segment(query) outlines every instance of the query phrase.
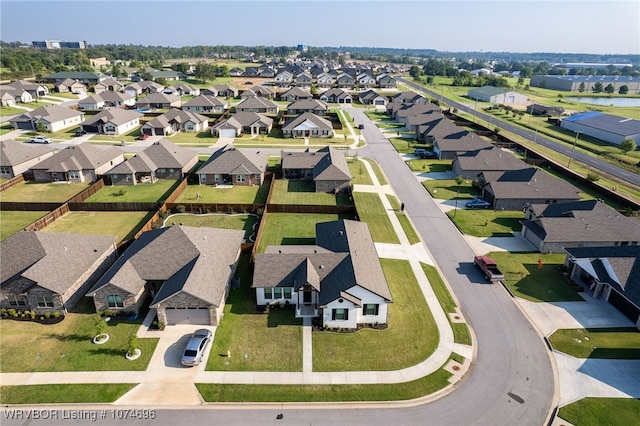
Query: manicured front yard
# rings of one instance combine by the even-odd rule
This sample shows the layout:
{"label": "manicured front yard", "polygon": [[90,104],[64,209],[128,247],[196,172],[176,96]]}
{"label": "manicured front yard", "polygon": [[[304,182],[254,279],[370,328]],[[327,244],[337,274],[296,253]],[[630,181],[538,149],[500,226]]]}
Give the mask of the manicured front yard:
{"label": "manicured front yard", "polygon": [[39,183],[32,181],[17,185],[7,190],[2,192],[2,201],[10,202],[58,202],[62,203],[68,200],[86,188],[91,183]]}
{"label": "manicured front yard", "polygon": [[399,244],[399,240],[388,217],[387,213],[377,193],[371,193],[353,192],[353,197],[360,220],[368,224],[372,237],[375,242],[386,243]]}
{"label": "manicured front yard", "polygon": [[352,177],[352,184],[369,185],[373,185],[373,182],[364,164],[360,160],[354,159],[348,161],[349,170]]}
{"label": "manicured front yard", "polygon": [[[505,276],[505,283],[515,296],[536,302],[584,301],[576,291],[565,282],[559,269],[564,264],[565,254],[557,254],[493,252],[491,252],[487,255],[494,259]],[[538,259],[542,259],[542,268],[538,268]]]}
{"label": "manicured front yard", "polygon": [[627,426],[637,424],[640,417],[640,399],[628,398],[602,398],[586,397],[559,409],[558,416],[576,426]]}
{"label": "manicured front yard", "polygon": [[270,181],[266,181],[260,186],[244,186],[238,185],[230,186],[219,186],[215,187],[206,185],[187,185],[176,201],[176,203],[203,203],[222,204],[226,203],[237,204],[262,204],[266,203]]}
{"label": "manicured front yard", "polygon": [[50,232],[70,233],[104,235],[112,235],[117,237],[117,241],[120,241],[132,238],[140,227],[153,215],[153,212],[101,212],[75,211],[68,213],[43,229],[43,231]]}
{"label": "manicured front yard", "polygon": [[262,237],[259,243],[258,252],[264,252],[265,248],[270,245],[311,245],[315,244],[315,224],[322,222],[334,221],[342,218],[353,219],[350,217],[333,214],[317,214],[271,213],[267,214]]}
{"label": "manicured front yard", "polygon": [[109,321],[107,329],[110,339],[104,344],[98,345],[91,342],[96,333],[93,314],[85,313],[70,313],[61,323],[48,325],[27,321],[1,320],[2,336],[0,343],[0,357],[2,361],[0,369],[3,373],[20,372],[99,371],[108,371],[145,370],[159,339],[137,339],[143,356],[131,362],[125,358],[128,336],[139,328],[143,318],[133,321]]}
{"label": "manicured front yard", "polygon": [[315,192],[315,188],[312,181],[300,180],[293,180],[277,179],[274,184],[270,202],[274,204],[317,205],[348,205],[353,204],[348,194],[332,194],[320,192],[320,193]]}
{"label": "manicured front yard", "polygon": [[186,226],[201,227],[207,227],[243,230],[245,231],[245,237],[248,241],[255,234],[254,227],[258,220],[258,216],[246,214],[236,214],[232,215],[224,214],[205,214],[199,215],[186,213],[180,214],[181,213],[168,216],[165,221],[165,226],[170,226],[173,224],[182,224]]}
{"label": "manicured front yard", "polygon": [[315,371],[396,370],[412,366],[427,359],[433,352],[437,346],[439,338],[438,330],[408,261],[387,259],[380,259],[394,301],[389,306],[388,322],[389,326],[386,330],[364,329],[354,333],[313,332],[313,362]]}
{"label": "manicured front yard", "polygon": [[86,200],[86,202],[119,202],[123,203],[130,202],[156,202],[166,198],[177,185],[178,187],[179,181],[168,179],[159,179],[154,183],[133,185],[129,186],[120,185],[114,186],[106,186],[102,188]]}
{"label": "manicured front yard", "polygon": [[[294,310],[274,310],[268,313],[256,312],[255,290],[251,289],[252,277],[248,256],[242,256],[236,272],[241,281],[241,288],[231,290],[224,311],[224,317],[217,330],[206,368],[208,370],[237,371],[302,371],[302,320],[295,318]],[[229,350],[232,357],[226,357]]]}
{"label": "manicured front yard", "polygon": [[0,211],[0,240],[4,240],[15,233],[23,229],[27,226],[49,213],[45,211]]}
{"label": "manicured front yard", "polygon": [[[497,211],[490,209],[468,209],[458,208],[456,212],[454,221],[460,230],[466,234],[478,237],[511,237],[513,232],[519,232],[521,229],[520,221],[524,219],[524,213],[521,211]],[[454,211],[449,211],[447,215],[453,219]],[[459,207],[464,207],[465,201],[459,201]]]}
{"label": "manicured front yard", "polygon": [[95,403],[110,403],[115,401],[133,388],[137,384],[47,384],[45,385],[3,386],[0,387],[0,403],[5,404],[52,404],[56,403],[61,404],[84,403],[88,402]]}
{"label": "manicured front yard", "polygon": [[620,359],[640,359],[640,331],[635,328],[595,328],[591,329],[559,329],[548,338],[555,349],[577,358]]}
{"label": "manicured front yard", "polygon": [[458,197],[459,206],[463,206],[466,202],[471,200],[473,196],[479,196],[480,194],[477,189],[473,188],[470,182],[466,181],[459,186],[453,179],[430,179],[422,182],[423,186],[426,188],[433,198],[437,199],[452,200]]}

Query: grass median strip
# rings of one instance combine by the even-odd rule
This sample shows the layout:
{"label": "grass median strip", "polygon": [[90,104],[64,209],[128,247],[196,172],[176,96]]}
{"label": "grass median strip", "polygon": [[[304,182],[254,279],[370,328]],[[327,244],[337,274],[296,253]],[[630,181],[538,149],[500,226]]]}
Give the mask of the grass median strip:
{"label": "grass median strip", "polygon": [[108,403],[113,402],[132,389],[137,384],[128,384],[54,384],[38,385],[0,386],[0,403],[5,404],[42,404],[63,403],[67,404],[74,403]]}

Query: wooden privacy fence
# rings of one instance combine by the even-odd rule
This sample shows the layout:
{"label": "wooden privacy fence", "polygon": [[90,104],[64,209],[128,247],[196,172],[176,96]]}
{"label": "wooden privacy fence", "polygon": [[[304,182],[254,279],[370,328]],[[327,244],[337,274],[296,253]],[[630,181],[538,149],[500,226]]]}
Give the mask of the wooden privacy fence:
{"label": "wooden privacy fence", "polygon": [[12,187],[22,183],[25,182],[25,177],[21,174],[19,175],[14,177],[0,184],[0,192],[2,192]]}
{"label": "wooden privacy fence", "polygon": [[153,211],[158,209],[160,205],[159,203],[151,202],[68,202],[71,211],[146,211]]}
{"label": "wooden privacy fence", "polygon": [[325,214],[356,214],[355,206],[351,205],[313,205],[291,204],[268,204],[267,207],[270,213],[302,213]]}
{"label": "wooden privacy fence", "polygon": [[49,213],[43,217],[37,220],[25,228],[25,230],[30,231],[40,230],[44,228],[62,216],[70,211],[68,204],[65,203]]}
{"label": "wooden privacy fence", "polygon": [[200,214],[209,213],[255,213],[264,208],[265,204],[253,204],[231,203],[165,203],[166,210],[174,212],[179,211],[184,207],[184,212],[191,213],[196,213]]}
{"label": "wooden privacy fence", "polygon": [[10,202],[0,201],[0,210],[5,211],[51,211],[61,206],[64,203],[58,202]]}
{"label": "wooden privacy fence", "polygon": [[261,240],[265,222],[267,217],[268,207],[265,207],[258,226],[258,229],[254,243],[251,253],[251,261],[252,263],[255,259],[256,252],[258,247]]}
{"label": "wooden privacy fence", "polygon": [[104,178],[101,178],[95,182],[67,201],[69,203],[79,203],[83,202],[91,196],[97,192],[105,186]]}

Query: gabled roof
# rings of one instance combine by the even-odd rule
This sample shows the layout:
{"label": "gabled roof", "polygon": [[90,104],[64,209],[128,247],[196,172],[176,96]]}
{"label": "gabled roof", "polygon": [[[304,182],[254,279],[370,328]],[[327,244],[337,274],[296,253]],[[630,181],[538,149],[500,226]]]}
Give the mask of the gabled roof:
{"label": "gabled roof", "polygon": [[165,139],[161,139],[148,146],[141,152],[135,155],[126,161],[109,170],[106,174],[119,174],[141,172],[150,172],[162,168],[167,168],[182,169],[197,159],[197,153],[189,148],[180,147]]}
{"label": "gabled roof", "polygon": [[370,89],[366,91],[359,94],[359,99],[365,101],[366,101],[380,97],[382,97],[386,99],[385,97],[379,94],[374,90]]}
{"label": "gabled roof", "polygon": [[113,285],[133,294],[137,294],[147,281],[165,281],[152,303],[152,307],[180,292],[185,292],[207,303],[217,306],[225,292],[227,281],[244,237],[244,231],[201,227],[173,226],[144,232],[103,276],[89,292],[89,296],[94,295],[96,291],[108,285]]}
{"label": "gabled roof", "polygon": [[25,144],[11,139],[0,141],[0,166],[15,166],[36,158],[40,156],[51,152],[55,150],[55,148],[46,145],[32,144]]}
{"label": "gabled roof", "polygon": [[96,104],[102,101],[109,102],[122,102],[128,100],[134,99],[134,96],[126,93],[114,92],[110,91],[106,91],[99,94],[94,95],[83,99],[78,102],[81,104],[96,103]]}
{"label": "gabled roof", "polygon": [[180,97],[174,94],[167,94],[159,92],[155,92],[157,93],[152,93],[141,99],[136,102],[139,104],[172,104],[176,102],[180,102],[181,101]]}
{"label": "gabled roof", "polygon": [[309,129],[317,129],[332,130],[333,127],[330,121],[316,115],[310,112],[306,112],[296,117],[291,119],[290,119],[282,126],[282,130],[292,130],[302,125]]}
{"label": "gabled roof", "polygon": [[58,294],[64,293],[94,265],[106,252],[114,247],[115,237],[107,236],[88,235],[44,232],[40,231],[21,231],[0,242],[0,251],[2,255],[2,261],[0,265],[0,283],[4,283],[16,276],[20,275],[32,281],[39,286]]}
{"label": "gabled roof", "polygon": [[132,121],[143,116],[143,114],[136,111],[128,110],[117,108],[110,109],[104,110],[86,120],[82,124],[83,126],[88,125],[94,125],[99,122],[106,123],[112,123],[116,125],[121,125]]}
{"label": "gabled roof", "polygon": [[346,91],[342,89],[338,88],[331,88],[321,94],[321,97],[325,97],[323,96],[330,97],[345,98],[351,98],[352,96]]}
{"label": "gabled roof", "polygon": [[394,102],[406,103],[410,102],[414,103],[418,101],[425,101],[426,99],[425,97],[415,92],[411,91],[404,91],[390,96],[390,100]]}
{"label": "gabled roof", "polygon": [[190,121],[197,124],[203,123],[208,121],[208,118],[202,115],[193,112],[185,111],[176,108],[172,108],[171,110],[147,122],[146,125],[153,127],[159,127],[166,128],[172,121],[181,125]]}
{"label": "gabled roof", "polygon": [[273,123],[273,119],[253,112],[239,112],[226,120],[219,122],[212,127],[213,129],[228,128],[242,129],[242,127],[249,126],[270,127]]}
{"label": "gabled roof", "polygon": [[225,101],[223,101],[213,96],[205,95],[200,95],[182,105],[183,108],[188,107],[225,107],[229,104]]}
{"label": "gabled roof", "polygon": [[287,106],[287,110],[303,110],[324,111],[328,111],[328,105],[324,102],[320,100],[316,99],[300,99],[291,103]]}
{"label": "gabled roof", "polygon": [[236,107],[236,110],[240,108],[250,108],[269,109],[273,109],[278,108],[278,105],[268,99],[262,97],[252,96],[254,97],[249,97],[240,102]]}
{"label": "gabled roof", "polygon": [[490,146],[486,148],[465,152],[458,155],[454,161],[458,163],[463,171],[468,170],[499,171],[516,170],[526,167],[526,163],[510,154],[495,146]]}
{"label": "gabled roof", "polygon": [[282,169],[312,169],[313,180],[349,180],[352,178],[344,155],[333,147],[327,146],[317,151],[291,152],[282,152]]}
{"label": "gabled roof", "polygon": [[303,98],[308,99],[312,98],[312,94],[308,91],[304,90],[299,87],[293,87],[280,95],[281,98],[292,96],[293,96],[297,99],[302,97]]}
{"label": "gabled roof", "polygon": [[227,145],[213,153],[203,166],[198,170],[198,174],[235,174],[239,168],[243,168],[243,174],[260,174],[266,172],[268,165],[268,154],[265,150],[255,149],[244,149],[236,148],[231,145]]}
{"label": "gabled roof", "polygon": [[560,179],[554,177],[540,169],[531,167],[525,169],[505,171],[489,171],[480,173],[486,183],[490,186],[493,193],[497,199],[572,199],[576,200],[580,199],[578,188]]}
{"label": "gabled roof", "polygon": [[56,105],[47,105],[38,108],[32,111],[21,113],[23,114],[15,118],[26,117],[33,120],[43,120],[52,123],[84,115],[84,113],[64,107]]}
{"label": "gabled roof", "polygon": [[35,170],[59,171],[80,170],[94,170],[110,162],[123,155],[122,151],[115,147],[111,147],[105,150],[87,143],[77,145],[73,145],[59,151],[31,168]]}

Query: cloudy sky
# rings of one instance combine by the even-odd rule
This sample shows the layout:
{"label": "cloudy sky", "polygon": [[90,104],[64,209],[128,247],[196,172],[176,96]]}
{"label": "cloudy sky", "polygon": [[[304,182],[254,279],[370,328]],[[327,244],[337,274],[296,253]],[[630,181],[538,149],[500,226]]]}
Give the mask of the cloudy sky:
{"label": "cloudy sky", "polygon": [[483,0],[449,1],[424,0],[406,1],[371,0],[277,1],[268,0],[250,1],[239,0],[229,1],[202,0],[198,1],[156,0],[106,1],[94,0],[62,1],[0,0],[0,39],[5,42],[18,41],[29,43],[34,40],[85,40],[91,44],[133,44],[169,46],[202,45],[292,46],[299,44],[314,46],[349,46],[435,49],[441,51],[483,51],[634,54],[640,54],[640,3],[636,0],[613,1],[603,0],[509,0],[487,1]]}

